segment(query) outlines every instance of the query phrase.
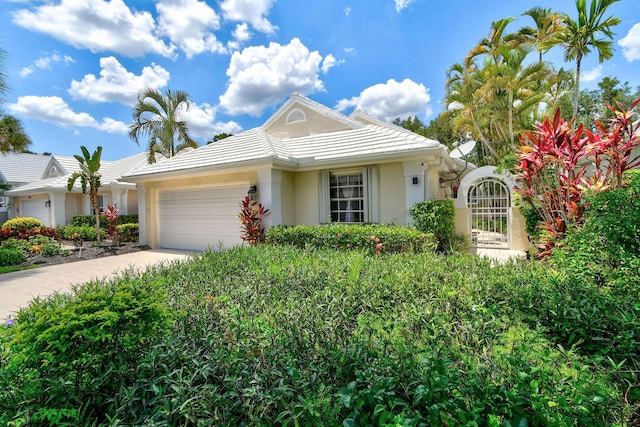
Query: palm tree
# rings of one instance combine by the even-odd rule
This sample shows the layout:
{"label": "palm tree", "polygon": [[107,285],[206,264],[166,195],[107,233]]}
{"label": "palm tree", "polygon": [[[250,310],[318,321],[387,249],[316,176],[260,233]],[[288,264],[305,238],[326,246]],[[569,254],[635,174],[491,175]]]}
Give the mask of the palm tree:
{"label": "palm tree", "polygon": [[447,74],[446,91],[445,100],[447,104],[447,113],[451,118],[451,125],[455,133],[466,135],[469,132],[482,143],[482,147],[488,151],[489,155],[495,161],[499,160],[497,153],[483,130],[484,126],[480,121],[486,108],[486,103],[483,102],[481,90],[483,83],[480,78],[480,73],[475,67],[474,60],[465,64],[472,66],[470,68],[458,63],[452,65]]}
{"label": "palm tree", "polygon": [[542,62],[544,53],[550,49],[549,41],[556,37],[558,33],[564,29],[562,17],[558,12],[553,12],[551,8],[533,7],[521,15],[531,17],[535,23],[535,27],[526,26],[520,29],[519,33],[523,41],[535,47],[539,54],[539,62]]}
{"label": "palm tree", "polygon": [[514,128],[514,107],[517,115],[521,115],[542,100],[546,91],[540,90],[540,82],[545,81],[550,72],[543,62],[538,62],[525,66],[525,60],[533,48],[524,46],[513,48],[506,46],[501,46],[497,52],[501,59],[497,64],[486,67],[485,88],[488,93],[496,97],[504,96],[504,104],[507,114],[508,132],[505,139],[509,140],[511,149],[515,149]]}
{"label": "palm tree", "polygon": [[477,46],[476,46],[470,51],[465,59],[465,66],[470,69],[471,63],[476,57],[483,55],[487,55],[492,63],[497,63],[500,58],[498,52],[499,48],[507,44],[516,46],[518,43],[519,39],[517,34],[505,34],[506,27],[517,18],[514,17],[509,17],[492,22],[489,36],[481,39]]}
{"label": "palm tree", "polygon": [[0,118],[0,152],[12,152],[10,151],[22,152],[30,145],[32,141],[26,133],[20,121],[12,115],[5,115]]}
{"label": "palm tree", "polygon": [[190,147],[197,148],[198,144],[189,135],[188,123],[182,118],[182,113],[190,108],[191,103],[188,92],[167,90],[165,96],[157,90],[152,88],[146,88],[139,94],[137,103],[134,107],[133,117],[134,121],[129,127],[129,136],[138,143],[140,137],[148,136],[149,163],[155,163],[157,153],[169,158],[173,157],[180,151]]}
{"label": "palm tree", "polygon": [[96,226],[96,237],[98,246],[100,246],[100,214],[98,200],[98,190],[101,185],[100,163],[101,159],[102,147],[99,145],[91,156],[89,152],[85,146],[81,146],[82,156],[74,155],[79,163],[81,171],[75,172],[69,177],[67,188],[70,192],[79,177],[81,183],[82,193],[86,194],[87,190],[87,184],[89,187],[89,196],[94,211]]}
{"label": "palm tree", "polygon": [[4,98],[5,93],[8,91],[8,84],[6,80],[6,75],[4,71],[4,66],[6,58],[6,52],[0,46],[0,105],[4,103],[5,99]]}
{"label": "palm tree", "polygon": [[[598,52],[600,63],[612,57],[613,51],[612,39],[614,34],[610,28],[622,22],[619,18],[611,16],[604,18],[607,8],[619,0],[591,0],[589,11],[587,9],[586,0],[575,0],[578,13],[578,19],[574,20],[567,15],[564,16],[565,29],[559,33],[550,41],[542,44],[543,49],[559,44],[564,47],[564,60],[567,62],[576,60],[575,86],[573,100],[573,119],[577,116],[579,94],[580,90],[580,81],[581,63],[584,56],[591,52],[592,48]],[[601,33],[606,37],[598,38]]]}

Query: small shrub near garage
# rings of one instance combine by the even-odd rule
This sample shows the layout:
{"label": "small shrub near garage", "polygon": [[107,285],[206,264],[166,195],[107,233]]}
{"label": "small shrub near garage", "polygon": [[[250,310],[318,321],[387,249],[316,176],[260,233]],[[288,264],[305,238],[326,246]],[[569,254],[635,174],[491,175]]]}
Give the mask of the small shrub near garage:
{"label": "small shrub near garage", "polygon": [[270,228],[267,232],[267,243],[278,245],[290,245],[301,248],[361,249],[376,253],[425,252],[431,252],[435,251],[436,243],[433,234],[425,233],[415,230],[393,225],[373,224],[356,225],[352,224],[328,224],[330,225],[307,226],[280,226]]}
{"label": "small shrub near garage", "polygon": [[11,228],[9,229],[25,229],[30,230],[36,228],[44,227],[44,223],[40,220],[35,218],[29,217],[18,217],[7,220],[2,226],[3,229]]}
{"label": "small shrub near garage", "polygon": [[[96,241],[96,231],[95,226],[79,226],[69,225],[58,229],[63,239],[68,240],[73,240],[73,235],[76,234],[80,236],[82,240],[87,241]],[[103,240],[105,236],[105,232],[104,229],[100,229],[101,240]]]}
{"label": "small shrub near garage", "polygon": [[138,242],[139,238],[139,223],[126,223],[125,224],[121,224],[117,226],[120,242]]}
{"label": "small shrub near garage", "polygon": [[0,247],[0,267],[12,266],[20,264],[26,260],[26,256],[25,256],[24,252],[19,249],[9,248]]}
{"label": "small shrub near garage", "polygon": [[[73,216],[69,225],[76,226],[80,226],[95,227],[95,216],[91,215],[77,215]],[[120,224],[137,223],[139,222],[139,215],[119,215],[117,219],[117,224],[120,225]],[[106,228],[109,222],[105,215],[101,213],[100,218],[100,228]]]}

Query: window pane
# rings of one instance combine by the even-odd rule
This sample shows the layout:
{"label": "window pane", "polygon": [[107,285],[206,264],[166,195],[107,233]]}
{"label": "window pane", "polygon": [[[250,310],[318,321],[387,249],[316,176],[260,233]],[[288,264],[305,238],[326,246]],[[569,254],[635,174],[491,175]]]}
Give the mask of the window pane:
{"label": "window pane", "polygon": [[364,221],[364,189],[363,184],[364,182],[362,174],[343,174],[345,175],[332,174],[330,177],[330,202],[331,220],[335,222],[358,223]]}

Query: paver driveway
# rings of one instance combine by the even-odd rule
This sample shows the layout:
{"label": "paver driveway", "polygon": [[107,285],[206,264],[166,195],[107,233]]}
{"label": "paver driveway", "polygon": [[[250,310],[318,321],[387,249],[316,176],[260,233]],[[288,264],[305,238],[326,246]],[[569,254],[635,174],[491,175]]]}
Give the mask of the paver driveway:
{"label": "paver driveway", "polygon": [[142,269],[149,265],[176,260],[182,260],[190,257],[189,252],[165,250],[146,250],[120,255],[103,257],[90,260],[73,262],[4,274],[0,274],[0,322],[4,322],[10,315],[14,316],[20,307],[24,307],[35,297],[45,297],[55,292],[69,292],[74,284],[84,283],[93,279],[109,277],[129,268],[138,268]]}

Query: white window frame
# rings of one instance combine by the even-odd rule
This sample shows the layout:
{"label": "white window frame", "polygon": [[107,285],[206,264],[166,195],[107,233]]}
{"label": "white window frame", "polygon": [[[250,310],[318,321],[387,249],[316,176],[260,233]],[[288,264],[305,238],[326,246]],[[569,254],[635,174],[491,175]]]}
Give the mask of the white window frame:
{"label": "white window frame", "polygon": [[[97,196],[98,200],[98,205],[99,211],[101,214],[106,210],[107,206],[107,194],[101,194]],[[89,210],[91,213],[91,215],[95,215],[95,213],[89,197]]]}
{"label": "white window frame", "polygon": [[[362,213],[362,221],[348,221],[342,222],[347,224],[368,223],[375,223],[379,222],[379,197],[378,166],[370,166],[370,167],[324,171],[319,173],[319,223],[324,224],[340,221],[332,221],[332,213],[331,202],[348,202],[358,200],[362,201],[362,209],[358,211]],[[361,196],[355,197],[331,197],[331,176],[355,175],[359,173],[362,177],[362,191]],[[338,212],[343,211],[348,213],[349,209],[332,210]]]}

